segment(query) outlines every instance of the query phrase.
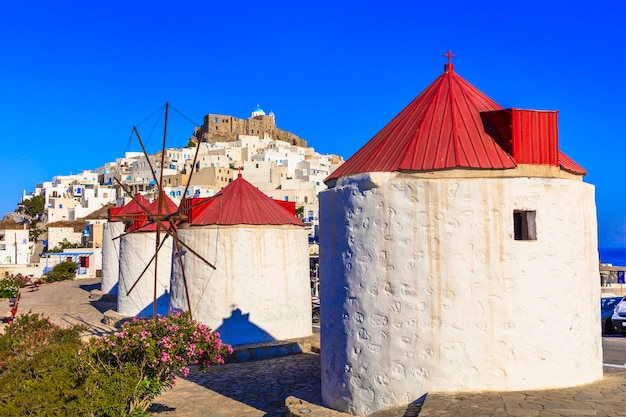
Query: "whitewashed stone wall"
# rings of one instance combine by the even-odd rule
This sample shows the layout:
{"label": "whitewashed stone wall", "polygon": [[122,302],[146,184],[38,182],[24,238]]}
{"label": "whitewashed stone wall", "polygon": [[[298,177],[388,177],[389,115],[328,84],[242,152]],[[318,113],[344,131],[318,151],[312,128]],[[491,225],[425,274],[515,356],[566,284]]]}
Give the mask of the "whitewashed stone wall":
{"label": "whitewashed stone wall", "polygon": [[[515,390],[565,387],[588,383],[602,378],[602,358],[599,311],[597,228],[593,186],[579,181],[554,178],[526,178],[422,179],[399,173],[369,173],[340,179],[336,187],[321,194],[320,246],[322,399],[328,407],[364,416],[384,408],[409,403],[431,391]],[[514,241],[513,210],[536,210],[536,241]]]}
{"label": "whitewashed stone wall", "polygon": [[[164,315],[168,313],[169,299],[169,289],[172,260],[172,238],[168,237],[158,254],[158,263],[150,262],[155,252],[156,232],[136,232],[127,234],[120,238],[119,286],[118,297],[118,313],[127,316],[141,316],[148,317],[153,315],[154,305],[154,289],[156,285],[157,314]],[[142,272],[147,264],[151,264],[145,273],[141,277]],[[136,286],[128,293],[131,288],[140,276],[141,278]],[[155,263],[157,268],[157,278],[155,283]],[[161,239],[165,238],[165,233],[161,233]]]}
{"label": "whitewashed stone wall", "polygon": [[82,232],[74,232],[73,227],[47,227],[47,236],[48,248],[52,249],[60,245],[65,238],[69,243],[77,244],[81,244],[82,240]]}
{"label": "whitewashed stone wall", "polygon": [[101,291],[105,293],[114,294],[118,293],[119,272],[120,244],[121,239],[117,238],[124,232],[124,224],[121,222],[108,222],[103,224],[103,231],[102,254],[103,259],[102,266]]}
{"label": "whitewashed stone wall", "polygon": [[[222,339],[227,343],[236,345],[274,340],[281,340],[308,336],[312,333],[310,281],[308,263],[308,233],[300,226],[199,226],[177,231],[181,240],[194,249],[217,268],[212,268],[188,252],[184,255],[184,264],[193,318],[220,332]],[[183,280],[179,264],[175,262],[173,266],[171,304],[171,309],[188,310]]]}

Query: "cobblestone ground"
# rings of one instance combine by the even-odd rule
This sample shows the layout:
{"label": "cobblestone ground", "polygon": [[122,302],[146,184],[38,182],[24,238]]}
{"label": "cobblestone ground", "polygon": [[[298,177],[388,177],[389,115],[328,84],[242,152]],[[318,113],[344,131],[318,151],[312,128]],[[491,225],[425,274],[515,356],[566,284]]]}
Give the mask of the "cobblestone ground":
{"label": "cobblestone ground", "polygon": [[321,404],[320,391],[320,356],[311,352],[283,357],[239,364],[228,364],[212,368],[206,373],[194,371],[184,380],[179,380],[176,387],[158,397],[150,410],[154,416],[178,416],[182,417],[201,416],[255,417],[259,416],[272,417],[284,416],[285,410],[285,399],[292,395],[315,404]]}

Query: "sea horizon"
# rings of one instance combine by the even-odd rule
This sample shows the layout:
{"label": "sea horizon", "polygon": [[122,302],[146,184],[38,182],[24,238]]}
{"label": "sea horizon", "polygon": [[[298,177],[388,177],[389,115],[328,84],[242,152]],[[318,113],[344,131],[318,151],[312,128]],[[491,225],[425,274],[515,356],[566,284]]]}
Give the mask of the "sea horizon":
{"label": "sea horizon", "polygon": [[610,264],[617,266],[626,266],[626,247],[599,247],[599,254],[601,263]]}

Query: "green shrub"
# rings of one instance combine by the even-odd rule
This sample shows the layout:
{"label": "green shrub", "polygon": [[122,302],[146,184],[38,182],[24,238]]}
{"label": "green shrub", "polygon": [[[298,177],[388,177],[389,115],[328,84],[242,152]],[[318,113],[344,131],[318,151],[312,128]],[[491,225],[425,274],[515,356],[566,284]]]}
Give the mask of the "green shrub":
{"label": "green shrub", "polygon": [[5,272],[5,276],[4,279],[7,280],[13,281],[20,288],[22,288],[28,285],[33,283],[30,277],[26,275],[22,275],[21,273],[14,274],[8,273],[10,272]]}
{"label": "green shrub", "polygon": [[63,262],[54,266],[52,270],[46,273],[44,279],[45,282],[54,282],[68,280],[72,280],[76,277],[76,272],[78,269],[78,265],[74,262]]}
{"label": "green shrub", "polygon": [[19,316],[5,329],[5,333],[0,336],[0,416],[14,417],[30,415],[43,416],[63,415],[70,416],[89,415],[83,404],[87,403],[87,393],[82,387],[81,361],[77,359],[76,353],[84,344],[80,337],[81,328],[77,326],[69,329],[62,329],[41,316],[31,313]]}
{"label": "green shrub", "polygon": [[14,298],[18,295],[20,287],[19,283],[14,280],[9,278],[4,279],[0,280],[0,298]]}
{"label": "green shrub", "polygon": [[65,249],[78,248],[82,248],[85,246],[79,243],[72,243],[67,240],[67,238],[64,238],[62,242],[61,242],[56,246],[55,247],[48,250],[49,253],[60,253],[64,251]]}
{"label": "green shrub", "polygon": [[177,374],[188,375],[187,363],[198,363],[202,369],[223,361],[224,356],[232,352],[232,348],[222,343],[217,333],[190,319],[189,313],[159,317],[157,321],[135,320],[124,325],[119,333],[99,338],[92,338],[89,343],[83,342],[80,336],[85,327],[78,326],[62,329],[42,316],[29,313],[20,316],[5,328],[5,333],[0,335],[0,417],[41,416],[136,417],[144,416],[153,399],[175,383]]}

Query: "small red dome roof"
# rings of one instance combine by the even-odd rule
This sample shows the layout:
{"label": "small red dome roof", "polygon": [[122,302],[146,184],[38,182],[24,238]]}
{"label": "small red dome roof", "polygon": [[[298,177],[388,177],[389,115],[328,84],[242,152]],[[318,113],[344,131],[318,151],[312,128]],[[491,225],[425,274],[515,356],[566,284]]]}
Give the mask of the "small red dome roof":
{"label": "small red dome roof", "polygon": [[195,225],[290,225],[305,226],[302,222],[286,209],[263,193],[239,175],[237,178],[212,198],[192,209],[190,224]]}

